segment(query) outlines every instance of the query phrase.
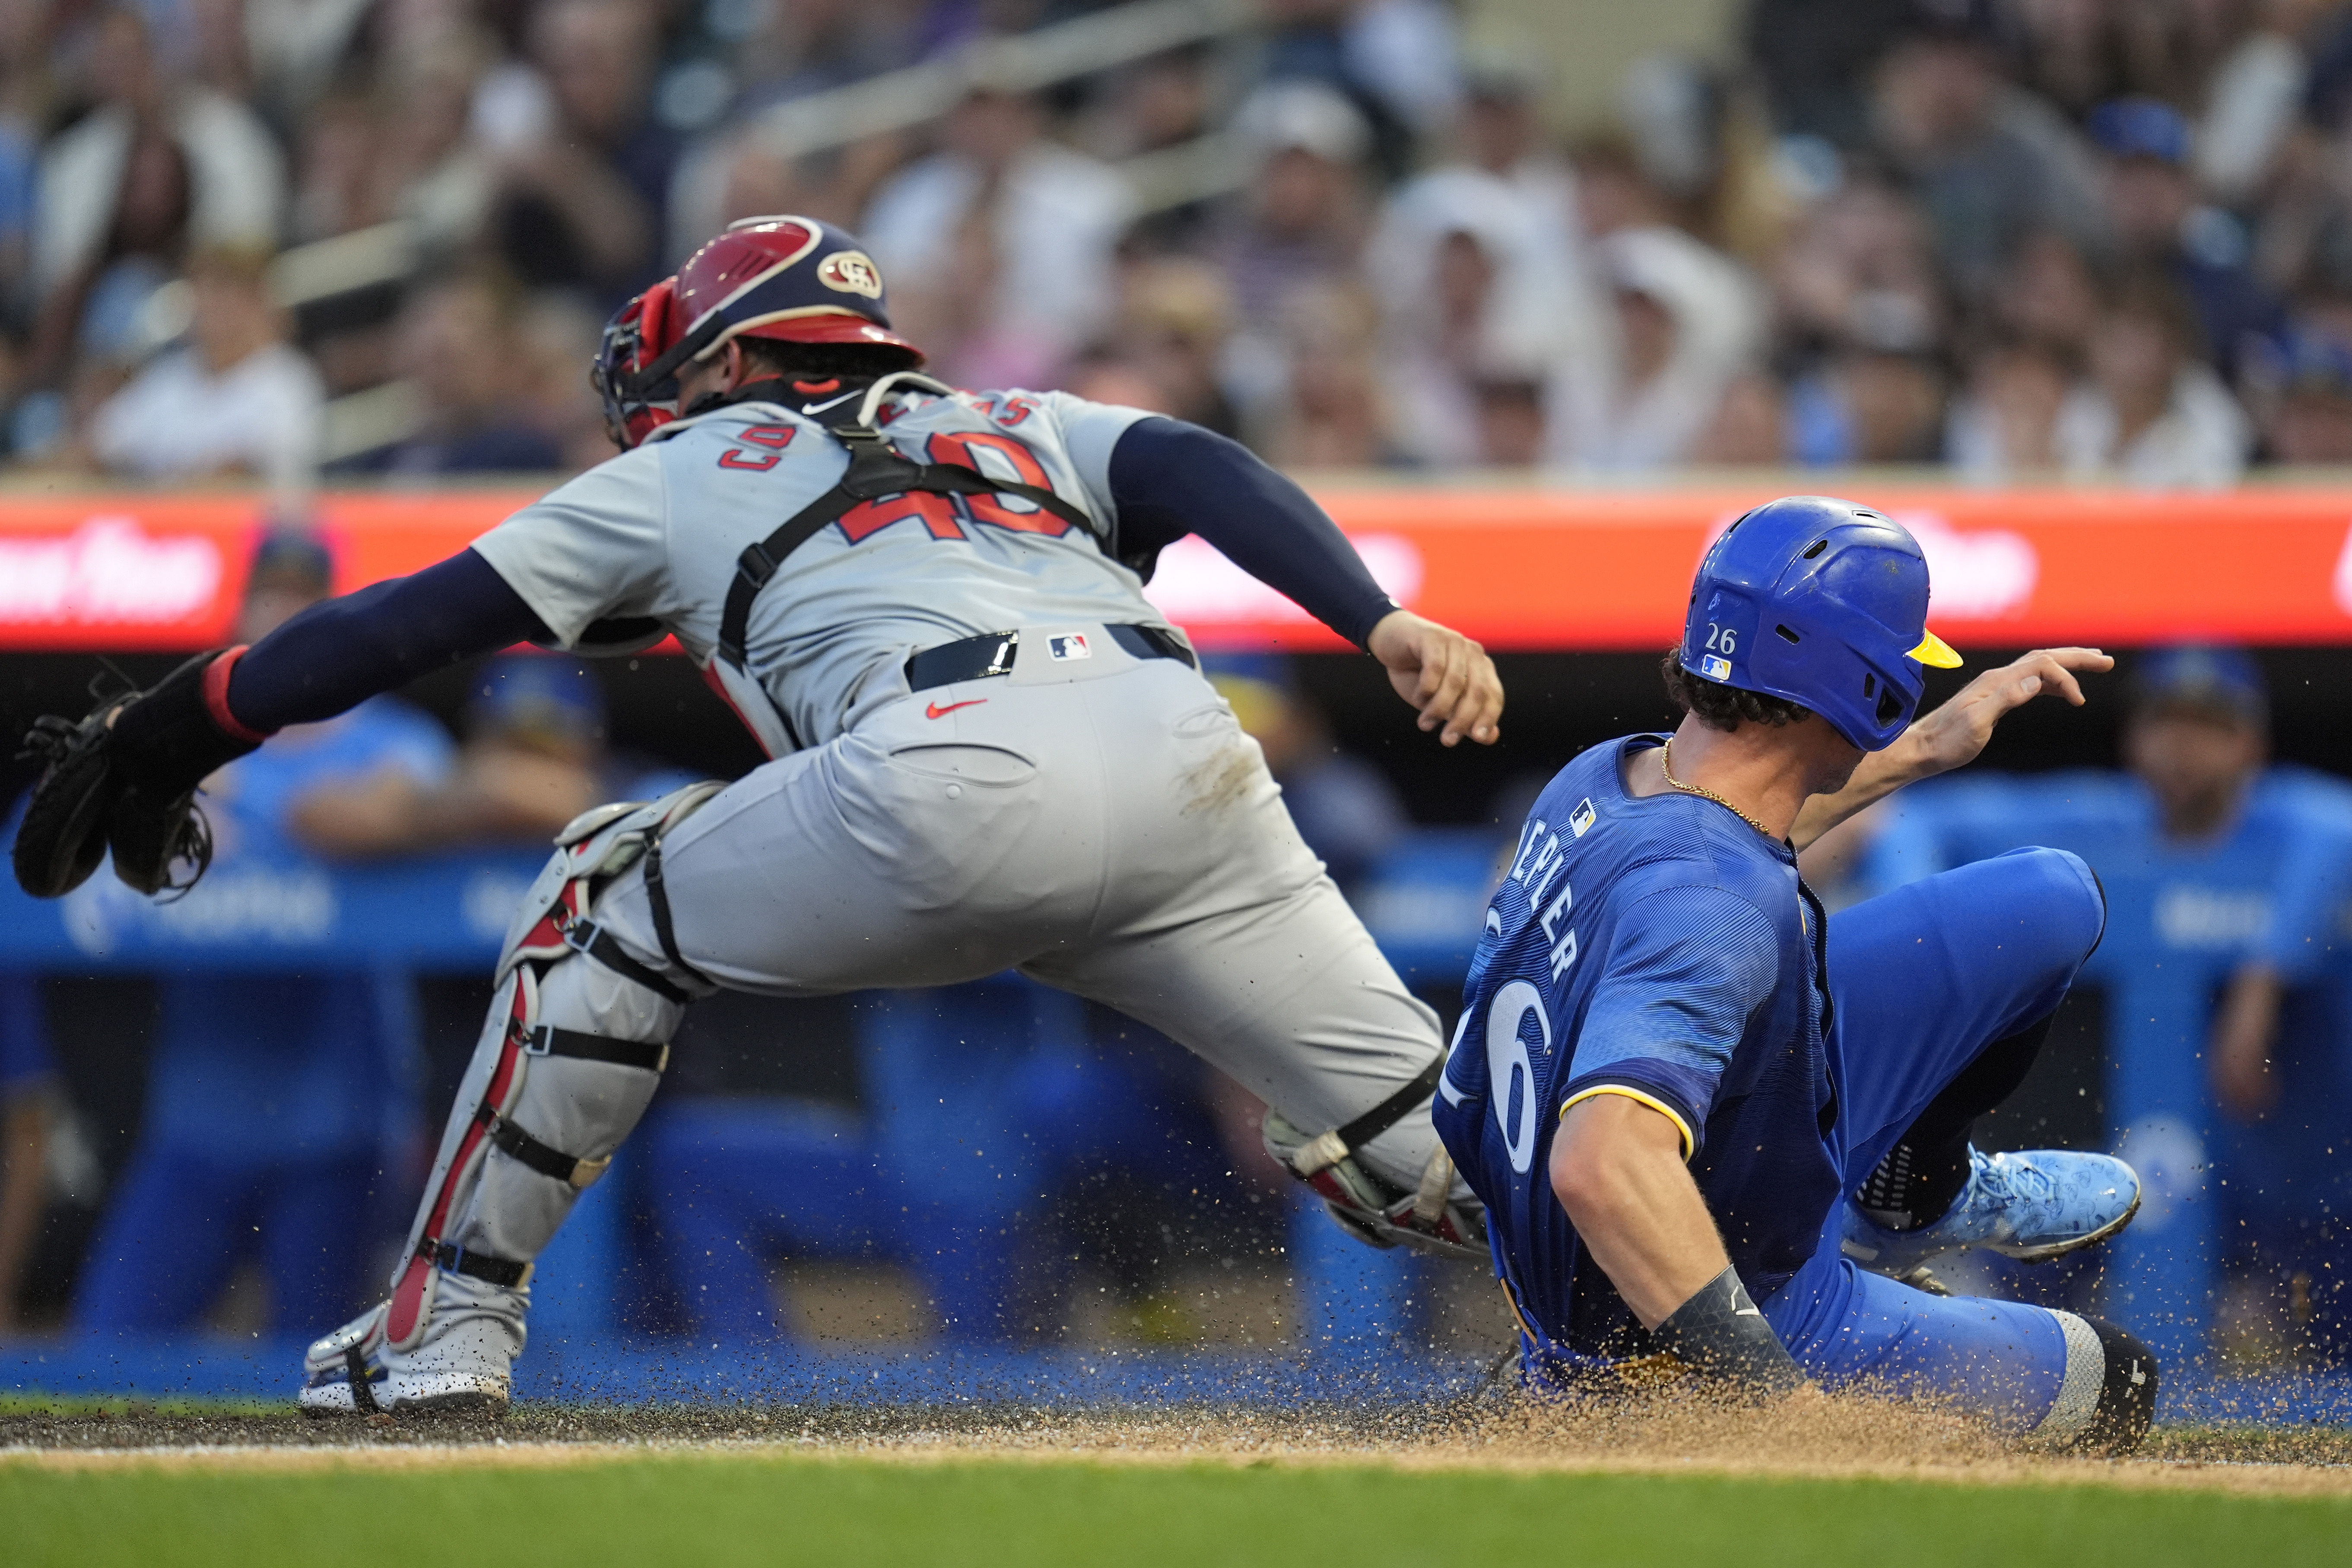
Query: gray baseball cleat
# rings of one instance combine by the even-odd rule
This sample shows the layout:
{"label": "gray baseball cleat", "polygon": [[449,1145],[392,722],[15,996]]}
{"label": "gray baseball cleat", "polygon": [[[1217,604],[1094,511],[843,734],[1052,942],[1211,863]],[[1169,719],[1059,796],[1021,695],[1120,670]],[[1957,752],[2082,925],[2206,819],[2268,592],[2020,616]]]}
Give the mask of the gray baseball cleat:
{"label": "gray baseball cleat", "polygon": [[1900,1279],[1925,1272],[1927,1261],[1943,1254],[1977,1247],[2030,1263],[2049,1260],[2116,1235],[2131,1221],[2140,1203],[2141,1184],[2131,1166],[2109,1155],[2065,1151],[2015,1152],[1989,1155],[1970,1147],[1971,1172],[1966,1188],[1941,1219],[1919,1229],[1897,1232],[1878,1225],[1849,1197],[1843,1210],[1842,1252],[1872,1271]]}
{"label": "gray baseball cleat", "polygon": [[509,1403],[510,1364],[525,1345],[528,1290],[507,1289],[436,1268],[430,1312],[407,1350],[394,1348],[387,1340],[387,1323],[394,1302],[385,1301],[310,1346],[305,1357],[305,1382],[298,1401],[305,1415],[468,1413],[501,1415]]}

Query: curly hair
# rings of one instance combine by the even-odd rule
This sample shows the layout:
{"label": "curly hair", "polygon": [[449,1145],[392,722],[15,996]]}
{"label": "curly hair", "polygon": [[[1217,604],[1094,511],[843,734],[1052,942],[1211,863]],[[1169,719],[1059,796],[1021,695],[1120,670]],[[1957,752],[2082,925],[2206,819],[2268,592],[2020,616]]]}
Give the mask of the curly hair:
{"label": "curly hair", "polygon": [[1737,731],[1742,722],[1781,727],[1812,717],[1812,710],[1796,702],[1704,679],[1686,671],[1680,664],[1679,647],[1670,647],[1663,658],[1661,668],[1669,698],[1686,713],[1696,715],[1706,727],[1727,732]]}
{"label": "curly hair", "polygon": [[911,351],[887,344],[846,343],[808,343],[745,337],[736,340],[742,344],[746,357],[757,369],[773,376],[876,378],[894,372],[912,368],[919,360]]}

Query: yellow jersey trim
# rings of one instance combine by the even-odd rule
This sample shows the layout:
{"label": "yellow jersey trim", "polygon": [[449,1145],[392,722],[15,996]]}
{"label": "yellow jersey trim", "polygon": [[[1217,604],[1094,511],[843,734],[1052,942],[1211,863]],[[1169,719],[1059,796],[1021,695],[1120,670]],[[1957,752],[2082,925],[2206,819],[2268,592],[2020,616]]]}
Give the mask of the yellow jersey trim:
{"label": "yellow jersey trim", "polygon": [[1686,1162],[1695,1153],[1696,1141],[1691,1128],[1682,1115],[1667,1103],[1656,1097],[1629,1086],[1615,1084],[1600,1084],[1584,1089],[1562,1102],[1559,1114],[1563,1119],[1568,1110],[1578,1103],[1604,1095],[1619,1095],[1632,1100],[1664,1115],[1674,1123],[1681,1138],[1683,1157]]}

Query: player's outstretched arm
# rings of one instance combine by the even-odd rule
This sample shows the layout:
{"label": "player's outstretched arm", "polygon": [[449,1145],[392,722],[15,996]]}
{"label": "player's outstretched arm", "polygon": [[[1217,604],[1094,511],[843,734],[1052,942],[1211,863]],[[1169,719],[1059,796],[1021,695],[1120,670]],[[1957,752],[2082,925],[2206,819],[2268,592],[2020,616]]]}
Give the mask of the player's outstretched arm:
{"label": "player's outstretched arm", "polygon": [[112,697],[79,723],[45,716],[27,740],[47,758],[12,847],[12,865],[20,887],[36,897],[60,897],[86,879],[110,850],[118,879],[145,893],[191,885],[210,860],[210,835],[194,804],[194,792],[211,772],[253,750],[286,724],[326,719],[432,668],[545,633],[541,620],[488,562],[469,549],[417,574],[313,605],[249,648],[217,650],[194,658],[152,689]]}
{"label": "player's outstretched arm", "polygon": [[1499,679],[1481,646],[1442,626],[1401,610],[1372,578],[1346,536],[1303,489],[1237,443],[1182,421],[1156,416],[1137,421],[1120,435],[1108,464],[1122,556],[1145,556],[1191,531],[1381,661],[1399,694],[1421,714],[1420,727],[1453,747],[1465,735],[1485,744],[1496,741],[1503,698]]}
{"label": "player's outstretched arm", "polygon": [[2064,647],[2032,651],[2011,664],[1979,675],[1949,700],[1916,721],[1886,749],[1866,756],[1844,788],[1833,795],[1812,796],[1799,814],[1790,837],[1801,851],[1837,825],[1905,785],[1966,765],[1981,753],[2001,717],[2040,695],[2053,695],[2078,708],[2086,701],[2077,676],[2111,670],[2115,660],[2096,648]]}
{"label": "player's outstretched arm", "polygon": [[1750,1299],[1731,1263],[1685,1159],[1681,1131],[1668,1117],[1628,1096],[1601,1092],[1569,1107],[1554,1142],[1548,1175],[1580,1240],[1659,1346],[1703,1373],[1771,1393],[1793,1389],[1803,1374]]}
{"label": "player's outstretched arm", "polygon": [[270,733],[289,724],[318,721],[342,712],[368,698],[457,661],[548,635],[539,616],[488,561],[470,548],[407,577],[391,580],[308,607],[244,653],[220,692],[232,721],[256,732]]}
{"label": "player's outstretched arm", "polygon": [[1385,667],[1396,693],[1418,711],[1420,730],[1438,732],[1442,744],[1454,746],[1465,736],[1485,745],[1499,739],[1499,719],[1506,698],[1491,658],[1480,644],[1440,624],[1403,610],[1395,610],[1376,624],[1367,642],[1368,650]]}
{"label": "player's outstretched arm", "polygon": [[1674,1121],[1643,1102],[1622,1094],[1602,1092],[1569,1106],[1555,1138],[1549,1168],[1552,1185],[1582,1242],[1643,1326],[1654,1329],[1709,1279],[1731,1265],[1711,1216],[1685,1162],[1681,1132]]}

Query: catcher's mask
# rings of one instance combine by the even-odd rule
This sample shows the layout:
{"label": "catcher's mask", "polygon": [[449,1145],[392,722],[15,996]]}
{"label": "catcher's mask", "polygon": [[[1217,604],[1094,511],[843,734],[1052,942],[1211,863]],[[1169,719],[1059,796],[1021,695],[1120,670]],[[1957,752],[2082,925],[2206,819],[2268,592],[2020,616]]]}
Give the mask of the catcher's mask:
{"label": "catcher's mask", "polygon": [[884,370],[911,369],[924,363],[921,351],[891,330],[880,271],[854,237],[814,219],[777,215],[740,220],[692,255],[677,273],[631,301],[610,322],[591,378],[604,401],[608,432],[626,450],[679,415],[677,374],[689,363],[707,362],[738,336],[807,343],[854,345],[880,349]]}

